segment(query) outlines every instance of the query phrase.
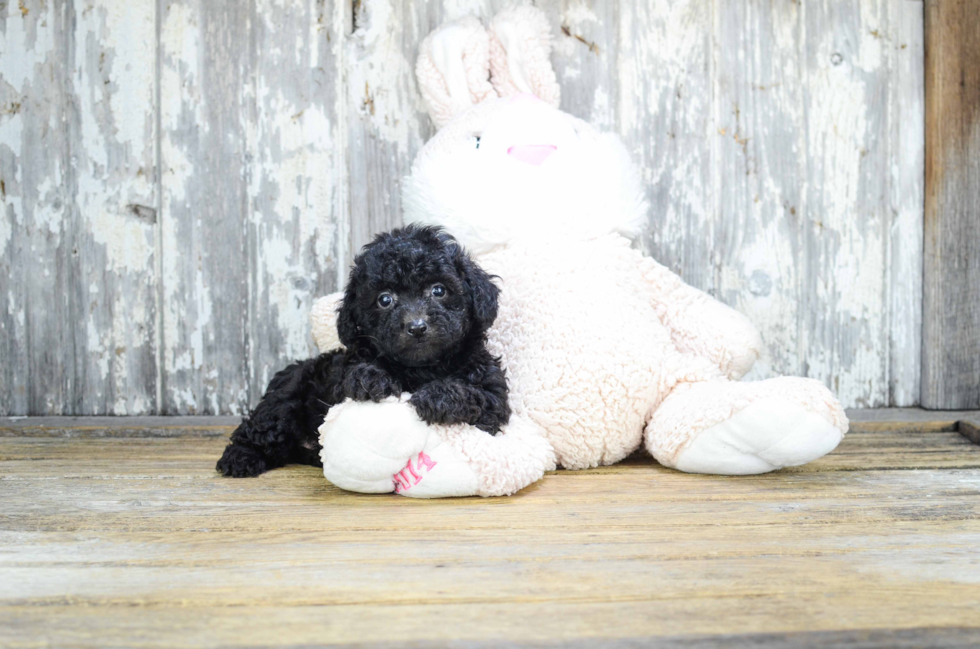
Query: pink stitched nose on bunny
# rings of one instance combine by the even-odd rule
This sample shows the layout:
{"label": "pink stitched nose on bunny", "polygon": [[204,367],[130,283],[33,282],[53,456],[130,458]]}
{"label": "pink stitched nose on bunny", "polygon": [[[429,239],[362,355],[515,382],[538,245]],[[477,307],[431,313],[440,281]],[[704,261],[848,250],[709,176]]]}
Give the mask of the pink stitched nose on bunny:
{"label": "pink stitched nose on bunny", "polygon": [[522,162],[534,165],[540,165],[553,153],[558,149],[553,145],[521,145],[519,146],[511,146],[507,151],[509,155]]}

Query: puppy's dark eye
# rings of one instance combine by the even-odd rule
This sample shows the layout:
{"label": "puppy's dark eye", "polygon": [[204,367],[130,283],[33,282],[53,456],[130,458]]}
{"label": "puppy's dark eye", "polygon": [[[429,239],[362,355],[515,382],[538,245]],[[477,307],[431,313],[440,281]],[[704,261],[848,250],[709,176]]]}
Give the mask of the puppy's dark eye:
{"label": "puppy's dark eye", "polygon": [[389,308],[393,305],[394,301],[393,297],[387,293],[383,293],[378,296],[377,301],[378,305],[382,308],[385,309]]}
{"label": "puppy's dark eye", "polygon": [[437,284],[432,287],[431,292],[432,295],[437,298],[441,298],[445,296],[447,291],[445,287],[441,284]]}

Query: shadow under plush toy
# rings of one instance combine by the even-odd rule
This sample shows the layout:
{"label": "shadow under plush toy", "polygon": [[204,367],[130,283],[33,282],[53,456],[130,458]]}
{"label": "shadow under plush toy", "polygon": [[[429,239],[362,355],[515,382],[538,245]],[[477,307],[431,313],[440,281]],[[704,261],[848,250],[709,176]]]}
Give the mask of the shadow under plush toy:
{"label": "shadow under plush toy", "polygon": [[[734,475],[761,473],[808,462],[834,450],[847,430],[848,422],[838,401],[819,381],[785,376],[756,382],[738,382],[759,356],[762,340],[746,317],[683,282],[678,276],[632,247],[626,236],[637,235],[648,210],[636,171],[619,139],[557,109],[560,93],[550,61],[549,24],[539,9],[525,6],[503,9],[486,29],[473,16],[442,25],[422,42],[416,71],[420,90],[439,131],[418,154],[404,189],[405,221],[445,226],[502,285],[498,317],[489,334],[489,351],[501,356],[509,377],[512,420],[497,437],[468,426],[427,426],[402,396],[379,404],[347,402],[333,408],[320,429],[325,477],[343,489],[372,493],[393,492],[418,497],[511,495],[557,466],[576,469],[616,463],[643,445],[662,465],[683,471]],[[313,309],[313,334],[320,349],[336,348],[335,310],[339,294],[319,299]]]}

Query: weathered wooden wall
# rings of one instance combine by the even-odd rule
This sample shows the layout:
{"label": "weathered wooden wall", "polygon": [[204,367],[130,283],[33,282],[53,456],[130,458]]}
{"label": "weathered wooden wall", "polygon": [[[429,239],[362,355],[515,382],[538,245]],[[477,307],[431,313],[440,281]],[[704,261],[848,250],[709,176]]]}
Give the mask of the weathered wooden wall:
{"label": "weathered wooden wall", "polygon": [[[418,42],[442,20],[472,12],[487,19],[504,0],[125,0],[0,1],[0,414],[241,413],[280,365],[313,352],[306,317],[312,298],[337,288],[352,252],[377,231],[400,223],[400,180],[431,131],[411,74]],[[623,134],[649,186],[651,228],[643,246],[691,282],[748,314],[761,328],[769,350],[751,378],[787,372],[826,380],[848,406],[912,405],[920,391],[923,164],[922,4],[911,0],[539,0],[555,28],[555,67],[563,89],[563,109]]]}
{"label": "weathered wooden wall", "polygon": [[974,0],[927,0],[925,4],[926,84],[928,92],[926,104],[926,173],[924,273],[923,372],[922,405],[931,408],[980,408],[980,34],[979,3]]}

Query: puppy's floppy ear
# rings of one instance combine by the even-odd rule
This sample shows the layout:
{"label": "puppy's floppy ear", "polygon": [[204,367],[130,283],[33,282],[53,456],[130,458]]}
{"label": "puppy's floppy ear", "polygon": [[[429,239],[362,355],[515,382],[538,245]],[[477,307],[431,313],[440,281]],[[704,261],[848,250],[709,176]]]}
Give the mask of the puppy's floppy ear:
{"label": "puppy's floppy ear", "polygon": [[342,301],[337,312],[337,329],[339,338],[341,342],[346,348],[351,349],[358,336],[358,327],[355,317],[355,309],[356,292],[353,287],[355,279],[352,272]]}
{"label": "puppy's floppy ear", "polygon": [[499,289],[493,282],[493,278],[474,262],[456,240],[443,232],[440,238],[469,292],[472,303],[472,313],[474,321],[474,327],[481,332],[490,328],[497,316]]}

